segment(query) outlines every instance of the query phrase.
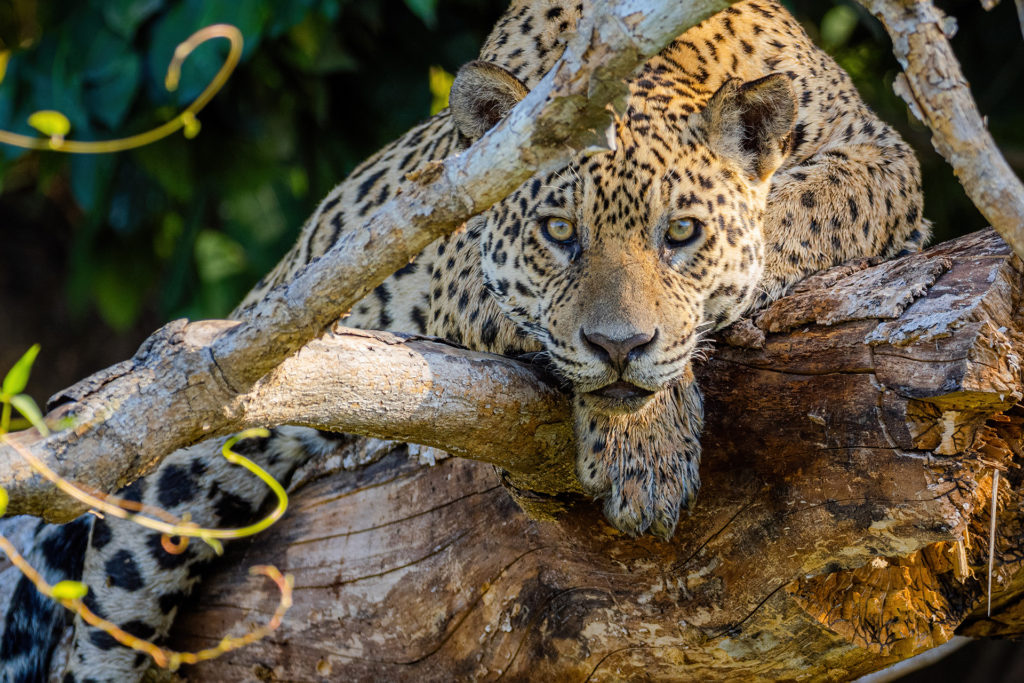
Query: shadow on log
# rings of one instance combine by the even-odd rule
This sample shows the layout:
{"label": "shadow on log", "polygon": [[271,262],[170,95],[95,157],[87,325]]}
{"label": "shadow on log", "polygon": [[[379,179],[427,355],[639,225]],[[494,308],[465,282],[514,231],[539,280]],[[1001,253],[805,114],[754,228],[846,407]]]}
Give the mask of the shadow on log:
{"label": "shadow on log", "polygon": [[[814,277],[759,316],[722,333],[714,356],[701,370],[707,414],[700,498],[670,543],[624,537],[605,523],[596,504],[578,501],[556,522],[532,522],[512,503],[491,466],[452,457],[427,467],[398,450],[361,470],[318,479],[302,488],[286,518],[251,543],[234,545],[172,637],[177,647],[208,647],[225,634],[265,620],[272,599],[244,570],[255,563],[273,563],[296,576],[295,605],[274,637],[185,672],[196,680],[583,680],[852,679],[944,642],[956,632],[992,636],[1018,634],[1024,623],[1020,481],[1024,412],[1021,408],[1022,266],[996,234],[987,230],[881,266],[855,263]],[[995,467],[1001,470],[993,616],[984,617],[991,479]]]}

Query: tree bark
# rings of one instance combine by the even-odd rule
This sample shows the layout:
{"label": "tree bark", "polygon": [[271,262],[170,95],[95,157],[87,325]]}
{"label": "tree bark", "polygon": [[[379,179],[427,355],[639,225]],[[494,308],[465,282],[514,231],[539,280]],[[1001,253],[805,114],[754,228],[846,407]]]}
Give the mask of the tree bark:
{"label": "tree bark", "polygon": [[[1023,509],[1019,492],[1024,433],[1020,360],[1022,265],[1004,242],[988,230],[881,266],[853,264],[816,276],[760,316],[721,334],[717,351],[701,370],[707,412],[701,496],[670,542],[626,538],[605,524],[597,506],[581,499],[563,500],[567,509],[555,522],[531,521],[512,503],[492,468],[457,457],[426,466],[397,451],[360,470],[312,481],[299,492],[287,517],[253,542],[234,545],[188,615],[176,625],[176,646],[203,647],[249,622],[259,622],[272,601],[244,572],[248,564],[271,562],[296,576],[295,605],[274,637],[186,672],[195,680],[524,680],[686,680],[811,678],[840,680],[854,678],[944,642],[956,632],[978,635],[1016,634],[1024,622]],[[992,468],[1001,469],[993,617],[983,617]]]}
{"label": "tree bark", "polygon": [[[671,543],[624,538],[605,524],[594,504],[574,496],[563,398],[524,364],[451,350],[428,341],[334,330],[288,361],[284,360],[422,247],[500,198],[531,174],[596,138],[604,104],[622,94],[621,78],[673,37],[726,2],[651,3],[623,0],[581,27],[562,60],[500,128],[465,154],[421,169],[397,197],[321,259],[234,322],[173,323],[153,336],[132,361],[91,377],[59,397],[79,422],[47,441],[20,434],[20,443],[94,488],[110,491],[152,468],[167,451],[255,423],[288,422],[425,442],[510,469],[519,497],[563,512],[556,522],[533,522],[511,503],[491,468],[453,457],[431,468],[395,452],[352,473],[309,482],[289,518],[252,543],[238,545],[176,633],[181,647],[204,646],[268,611],[238,566],[268,560],[297,575],[296,606],[275,638],[194,669],[194,679],[591,679],[852,678],[947,641],[954,632],[987,636],[1019,633],[1024,622],[1019,466],[1024,444],[1020,359],[1022,267],[1006,244],[988,232],[884,265],[853,264],[813,278],[762,315],[721,335],[719,352],[701,370],[707,398],[703,492]],[[928,0],[863,0],[886,23],[906,72],[899,85],[978,205],[1019,254],[1024,254],[1022,188],[994,149],[941,30],[941,17]],[[381,353],[401,374],[382,377],[368,391],[421,397],[380,413],[363,386],[337,375],[333,405],[311,371],[331,353]],[[66,520],[82,511],[33,478],[12,448],[0,444],[0,483],[12,492],[10,511]],[[1005,472],[999,492],[994,612],[983,616],[989,504],[994,470]],[[444,420],[430,418],[450,390],[464,391],[465,401],[445,405]],[[155,403],[184,420],[149,420]],[[305,481],[332,468],[324,462],[307,470]]]}

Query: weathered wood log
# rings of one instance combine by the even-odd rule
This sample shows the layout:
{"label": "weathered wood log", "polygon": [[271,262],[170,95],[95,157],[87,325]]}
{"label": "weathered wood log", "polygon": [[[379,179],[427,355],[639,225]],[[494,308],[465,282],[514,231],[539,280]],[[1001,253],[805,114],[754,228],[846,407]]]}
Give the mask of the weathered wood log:
{"label": "weathered wood log", "polygon": [[[722,334],[716,352],[700,371],[707,401],[702,492],[670,543],[625,537],[604,523],[596,504],[577,499],[557,522],[532,522],[512,502],[490,466],[454,457],[426,466],[398,451],[360,470],[315,480],[299,491],[286,518],[255,540],[232,547],[173,636],[176,647],[204,647],[265,617],[274,601],[244,570],[254,563],[274,563],[296,578],[295,605],[274,637],[186,672],[194,680],[586,680],[851,679],[939,644],[958,632],[981,636],[1019,633],[1024,622],[1024,509],[1019,491],[1024,442],[1021,361],[1023,268],[1002,240],[987,230],[894,262],[845,266],[813,278],[759,317]],[[1002,469],[992,618],[984,617],[991,477],[994,468]]]}

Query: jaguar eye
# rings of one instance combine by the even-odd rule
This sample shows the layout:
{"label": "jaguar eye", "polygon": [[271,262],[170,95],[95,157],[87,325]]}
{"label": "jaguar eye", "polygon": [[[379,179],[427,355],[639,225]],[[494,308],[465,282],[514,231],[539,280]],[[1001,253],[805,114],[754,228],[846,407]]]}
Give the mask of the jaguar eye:
{"label": "jaguar eye", "polygon": [[570,221],[563,218],[553,216],[542,219],[541,223],[543,235],[550,241],[564,245],[576,241],[576,232],[575,225]]}
{"label": "jaguar eye", "polygon": [[666,231],[666,242],[670,248],[681,248],[693,243],[700,237],[703,227],[703,223],[696,218],[686,217],[671,220]]}

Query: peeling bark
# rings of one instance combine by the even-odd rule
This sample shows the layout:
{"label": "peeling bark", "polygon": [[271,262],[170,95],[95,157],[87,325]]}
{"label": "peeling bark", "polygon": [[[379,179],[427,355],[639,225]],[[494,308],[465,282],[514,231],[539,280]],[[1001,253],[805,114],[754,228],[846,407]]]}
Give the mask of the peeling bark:
{"label": "peeling bark", "polygon": [[[532,522],[511,502],[491,468],[453,457],[430,468],[396,452],[364,469],[314,481],[295,494],[295,509],[263,537],[233,548],[191,612],[175,627],[177,645],[201,647],[262,614],[267,599],[243,573],[248,563],[273,562],[296,576],[296,605],[275,638],[188,671],[194,680],[452,680],[619,680],[642,676],[662,680],[852,679],[944,642],[956,632],[992,635],[1016,632],[1024,622],[1021,475],[1024,433],[1020,363],[1022,267],[1005,243],[988,230],[891,263],[849,265],[815,277],[737,334],[735,329],[700,371],[707,412],[700,498],[670,543],[624,537],[605,523],[596,504],[575,498],[556,522]],[[994,615],[984,619],[990,477],[995,466],[1009,482],[1000,489]]]}

